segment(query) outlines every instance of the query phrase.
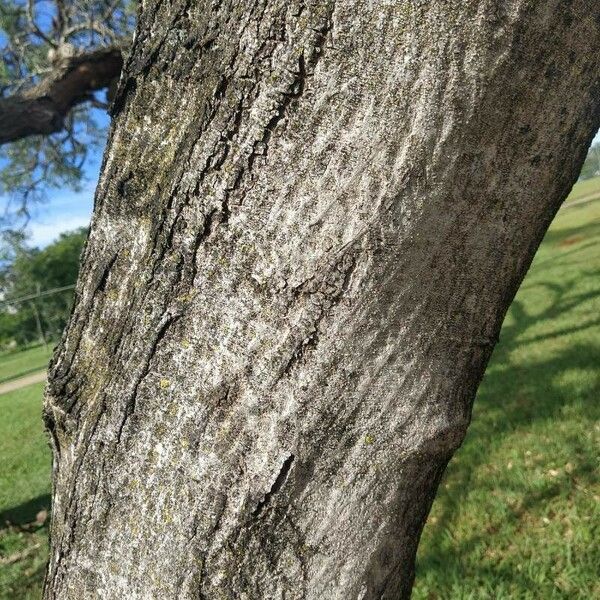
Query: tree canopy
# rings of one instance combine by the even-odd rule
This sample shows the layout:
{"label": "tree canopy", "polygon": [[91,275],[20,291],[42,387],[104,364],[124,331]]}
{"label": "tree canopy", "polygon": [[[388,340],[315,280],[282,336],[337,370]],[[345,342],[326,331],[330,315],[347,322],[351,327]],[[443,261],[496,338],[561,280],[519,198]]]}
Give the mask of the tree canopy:
{"label": "tree canopy", "polygon": [[0,72],[0,193],[10,196],[11,200],[3,217],[5,227],[16,221],[22,223],[28,218],[31,203],[41,199],[48,187],[70,187],[76,190],[84,175],[83,166],[87,156],[105,142],[107,119],[102,114],[116,85],[135,20],[135,0],[0,0],[0,43],[4,60]]}

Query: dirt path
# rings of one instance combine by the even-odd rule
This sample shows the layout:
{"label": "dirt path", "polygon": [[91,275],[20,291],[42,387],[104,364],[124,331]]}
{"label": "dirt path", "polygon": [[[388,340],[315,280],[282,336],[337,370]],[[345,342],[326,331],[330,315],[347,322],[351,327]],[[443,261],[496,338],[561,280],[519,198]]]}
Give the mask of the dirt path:
{"label": "dirt path", "polygon": [[17,390],[24,387],[37,383],[45,381],[46,377],[46,370],[42,370],[19,378],[0,384],[0,395]]}

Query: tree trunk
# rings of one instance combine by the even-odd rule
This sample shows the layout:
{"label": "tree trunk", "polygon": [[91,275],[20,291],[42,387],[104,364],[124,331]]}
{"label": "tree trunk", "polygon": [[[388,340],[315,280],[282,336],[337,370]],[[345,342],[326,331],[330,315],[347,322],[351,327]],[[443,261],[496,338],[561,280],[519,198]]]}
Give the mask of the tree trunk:
{"label": "tree trunk", "polygon": [[96,196],[95,211],[71,321],[54,358],[44,412],[54,447],[54,501],[45,599],[115,598],[292,599],[397,599],[410,597],[418,538],[444,468],[465,434],[475,393],[510,302],[551,219],[572,186],[599,121],[600,65],[600,4],[588,0],[399,2],[284,0],[173,2],[146,0],[114,109],[115,119]]}

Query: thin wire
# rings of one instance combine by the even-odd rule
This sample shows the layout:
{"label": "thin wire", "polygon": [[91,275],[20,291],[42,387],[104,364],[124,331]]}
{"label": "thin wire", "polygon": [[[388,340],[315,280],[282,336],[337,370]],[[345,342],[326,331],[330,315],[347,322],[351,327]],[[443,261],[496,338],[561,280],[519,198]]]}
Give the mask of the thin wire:
{"label": "thin wire", "polygon": [[50,295],[71,289],[75,288],[75,283],[70,285],[56,288],[54,288],[37,293],[24,296],[14,299],[8,299],[0,300],[0,306],[16,304],[29,300],[41,297]]}

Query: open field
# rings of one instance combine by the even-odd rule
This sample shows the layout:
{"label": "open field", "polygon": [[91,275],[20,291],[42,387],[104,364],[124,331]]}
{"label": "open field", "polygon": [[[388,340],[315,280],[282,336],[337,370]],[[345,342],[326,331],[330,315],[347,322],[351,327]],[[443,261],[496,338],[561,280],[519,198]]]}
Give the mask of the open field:
{"label": "open field", "polygon": [[600,562],[600,489],[598,466],[600,452],[600,201],[593,201],[560,213],[549,231],[508,314],[497,346],[476,400],[471,428],[463,445],[450,464],[423,535],[417,570],[417,583],[414,596],[417,600],[454,599],[600,599],[598,569]]}
{"label": "open field", "polygon": [[11,353],[0,355],[0,383],[25,375],[32,372],[46,368],[50,358],[51,352],[51,347],[47,351],[43,345],[39,345],[20,352]]}
{"label": "open field", "polygon": [[41,417],[41,396],[44,384],[38,384],[0,396],[0,509],[0,598],[4,600],[40,598],[44,566],[47,554],[47,525],[35,523],[36,515],[50,506],[50,451],[45,438]]}
{"label": "open field", "polygon": [[600,177],[595,177],[593,178],[576,183],[571,192],[571,193],[566,201],[567,203],[571,202],[578,201],[584,198],[588,198],[598,196],[600,197]]}
{"label": "open field", "polygon": [[[463,446],[451,462],[425,530],[419,554],[414,598],[420,600],[587,599],[600,598],[598,567],[600,563],[600,486],[598,472],[600,446],[600,200],[574,206],[561,212],[550,229],[528,275],[509,312],[495,352],[476,401],[472,426]],[[0,397],[0,599],[39,598],[44,561],[47,554],[46,525],[28,525],[49,502],[50,456],[42,429],[40,407],[41,383]],[[595,192],[589,185],[582,197]],[[4,526],[7,519],[18,526]],[[600,195],[600,177],[595,183]]]}

